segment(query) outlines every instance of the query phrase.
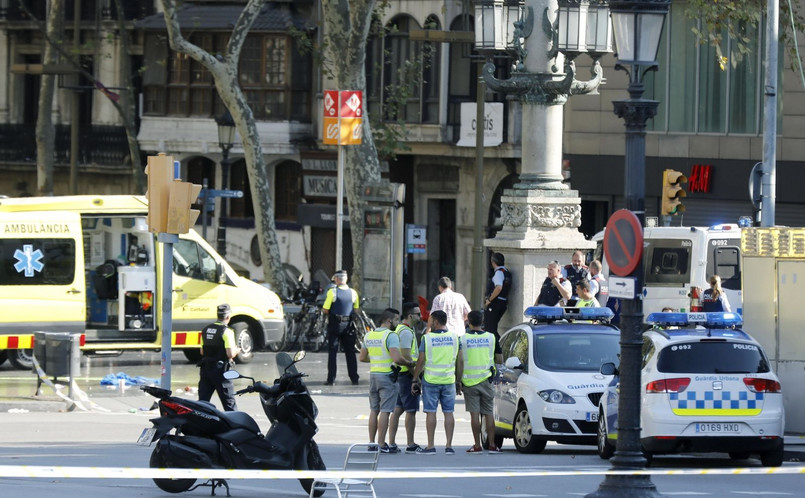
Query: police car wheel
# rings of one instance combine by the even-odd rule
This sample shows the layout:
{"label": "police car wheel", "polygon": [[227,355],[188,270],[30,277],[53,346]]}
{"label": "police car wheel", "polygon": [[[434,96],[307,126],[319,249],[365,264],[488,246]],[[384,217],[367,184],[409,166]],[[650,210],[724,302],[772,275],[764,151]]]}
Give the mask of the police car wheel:
{"label": "police car wheel", "polygon": [[518,451],[522,453],[539,453],[543,451],[547,443],[547,440],[535,437],[532,430],[532,425],[528,411],[525,405],[521,404],[518,408],[515,416],[513,429],[515,446]]}
{"label": "police car wheel", "polygon": [[602,411],[599,415],[597,437],[597,447],[600,458],[607,460],[613,456],[615,449],[614,447],[608,439],[605,417]]}
{"label": "police car wheel", "polygon": [[251,362],[254,357],[254,340],[253,335],[247,323],[243,322],[238,322],[231,325],[231,327],[234,331],[235,335],[235,340],[240,348],[240,352],[235,358],[236,363],[243,364]]}
{"label": "police car wheel", "polygon": [[776,449],[766,452],[761,453],[760,458],[762,465],[766,467],[778,467],[782,465],[784,457],[784,449],[783,445],[782,440]]}

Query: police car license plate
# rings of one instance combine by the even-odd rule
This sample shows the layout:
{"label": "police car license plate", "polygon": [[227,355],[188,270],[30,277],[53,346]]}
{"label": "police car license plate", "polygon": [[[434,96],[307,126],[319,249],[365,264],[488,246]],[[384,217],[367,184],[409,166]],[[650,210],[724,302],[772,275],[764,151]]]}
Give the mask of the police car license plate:
{"label": "police car license plate", "polygon": [[154,436],[156,433],[156,427],[151,427],[149,428],[145,428],[137,440],[136,444],[142,446],[149,446],[153,440]]}
{"label": "police car license plate", "polygon": [[587,412],[586,417],[586,421],[591,422],[597,422],[599,413],[597,412]]}
{"label": "police car license plate", "polygon": [[740,424],[734,423],[697,423],[696,426],[696,433],[740,433]]}

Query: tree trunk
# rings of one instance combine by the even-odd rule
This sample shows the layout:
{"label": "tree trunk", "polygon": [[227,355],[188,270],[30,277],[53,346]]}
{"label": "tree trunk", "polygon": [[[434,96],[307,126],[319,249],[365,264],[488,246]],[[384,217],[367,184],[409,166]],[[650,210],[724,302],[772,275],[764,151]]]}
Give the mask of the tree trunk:
{"label": "tree trunk", "polygon": [[[52,119],[52,108],[56,76],[52,74],[41,74],[40,89],[38,103],[38,112],[36,126],[37,162],[37,190],[39,196],[52,196],[54,192],[54,182],[53,178],[54,162],[55,131]],[[62,22],[62,0],[51,0],[48,15],[46,29],[49,38],[58,40]],[[45,44],[42,61],[43,65],[54,64],[58,62],[58,53],[51,44]],[[79,112],[76,108],[70,112]]]}
{"label": "tree trunk", "polygon": [[[330,52],[329,59],[334,62],[335,79],[338,90],[360,90],[366,95],[365,61],[367,39],[371,25],[372,15],[377,0],[322,0],[324,18],[326,22],[325,39]],[[355,146],[345,146],[345,190],[348,202],[353,253],[353,274],[350,279],[356,287],[360,288],[363,272],[361,256],[363,252],[363,224],[362,209],[365,203],[361,201],[360,195],[361,187],[368,183],[377,183],[381,181],[379,161],[368,118],[364,115],[362,144]]]}
{"label": "tree trunk", "polygon": [[250,0],[243,10],[234,28],[223,57],[219,59],[183,38],[176,14],[175,0],[161,0],[165,17],[171,50],[186,54],[209,70],[213,77],[219,95],[232,116],[243,143],[246,164],[254,206],[256,228],[265,280],[281,295],[287,295],[275,228],[275,220],[272,200],[263,153],[253,113],[239,85],[238,76],[238,61],[243,43],[265,0]]}

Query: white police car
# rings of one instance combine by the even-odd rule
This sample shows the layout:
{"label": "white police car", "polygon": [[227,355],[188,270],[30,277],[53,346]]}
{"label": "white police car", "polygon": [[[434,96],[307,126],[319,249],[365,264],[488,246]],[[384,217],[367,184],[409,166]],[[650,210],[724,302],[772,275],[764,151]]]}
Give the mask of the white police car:
{"label": "white police car", "polygon": [[[641,440],[644,453],[649,462],[653,454],[684,452],[727,452],[732,459],[744,459],[758,453],[764,466],[780,466],[783,459],[784,414],[781,387],[762,348],[750,335],[739,329],[742,323],[740,315],[733,313],[652,313],[646,321],[656,327],[643,333],[641,384]],[[603,459],[613,455],[617,435],[619,390],[615,363],[602,366],[602,374],[616,374],[601,400],[598,433],[598,452]]]}
{"label": "white police car", "polygon": [[600,374],[602,364],[617,361],[619,350],[619,330],[608,323],[614,314],[607,308],[581,308],[529,307],[524,315],[532,320],[514,327],[501,336],[500,342],[505,364],[500,368],[494,382],[495,400],[494,409],[496,445],[500,447],[504,438],[513,438],[518,451],[526,453],[542,452],[548,441],[570,444],[595,444],[599,399],[612,377]]}

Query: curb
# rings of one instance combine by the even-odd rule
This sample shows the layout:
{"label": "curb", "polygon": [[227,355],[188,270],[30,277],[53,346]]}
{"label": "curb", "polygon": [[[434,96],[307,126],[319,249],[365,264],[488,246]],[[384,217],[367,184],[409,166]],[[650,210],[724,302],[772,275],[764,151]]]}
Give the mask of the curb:
{"label": "curb", "polygon": [[68,403],[55,397],[40,397],[32,396],[30,397],[0,398],[0,413],[48,412],[64,412],[68,411]]}

